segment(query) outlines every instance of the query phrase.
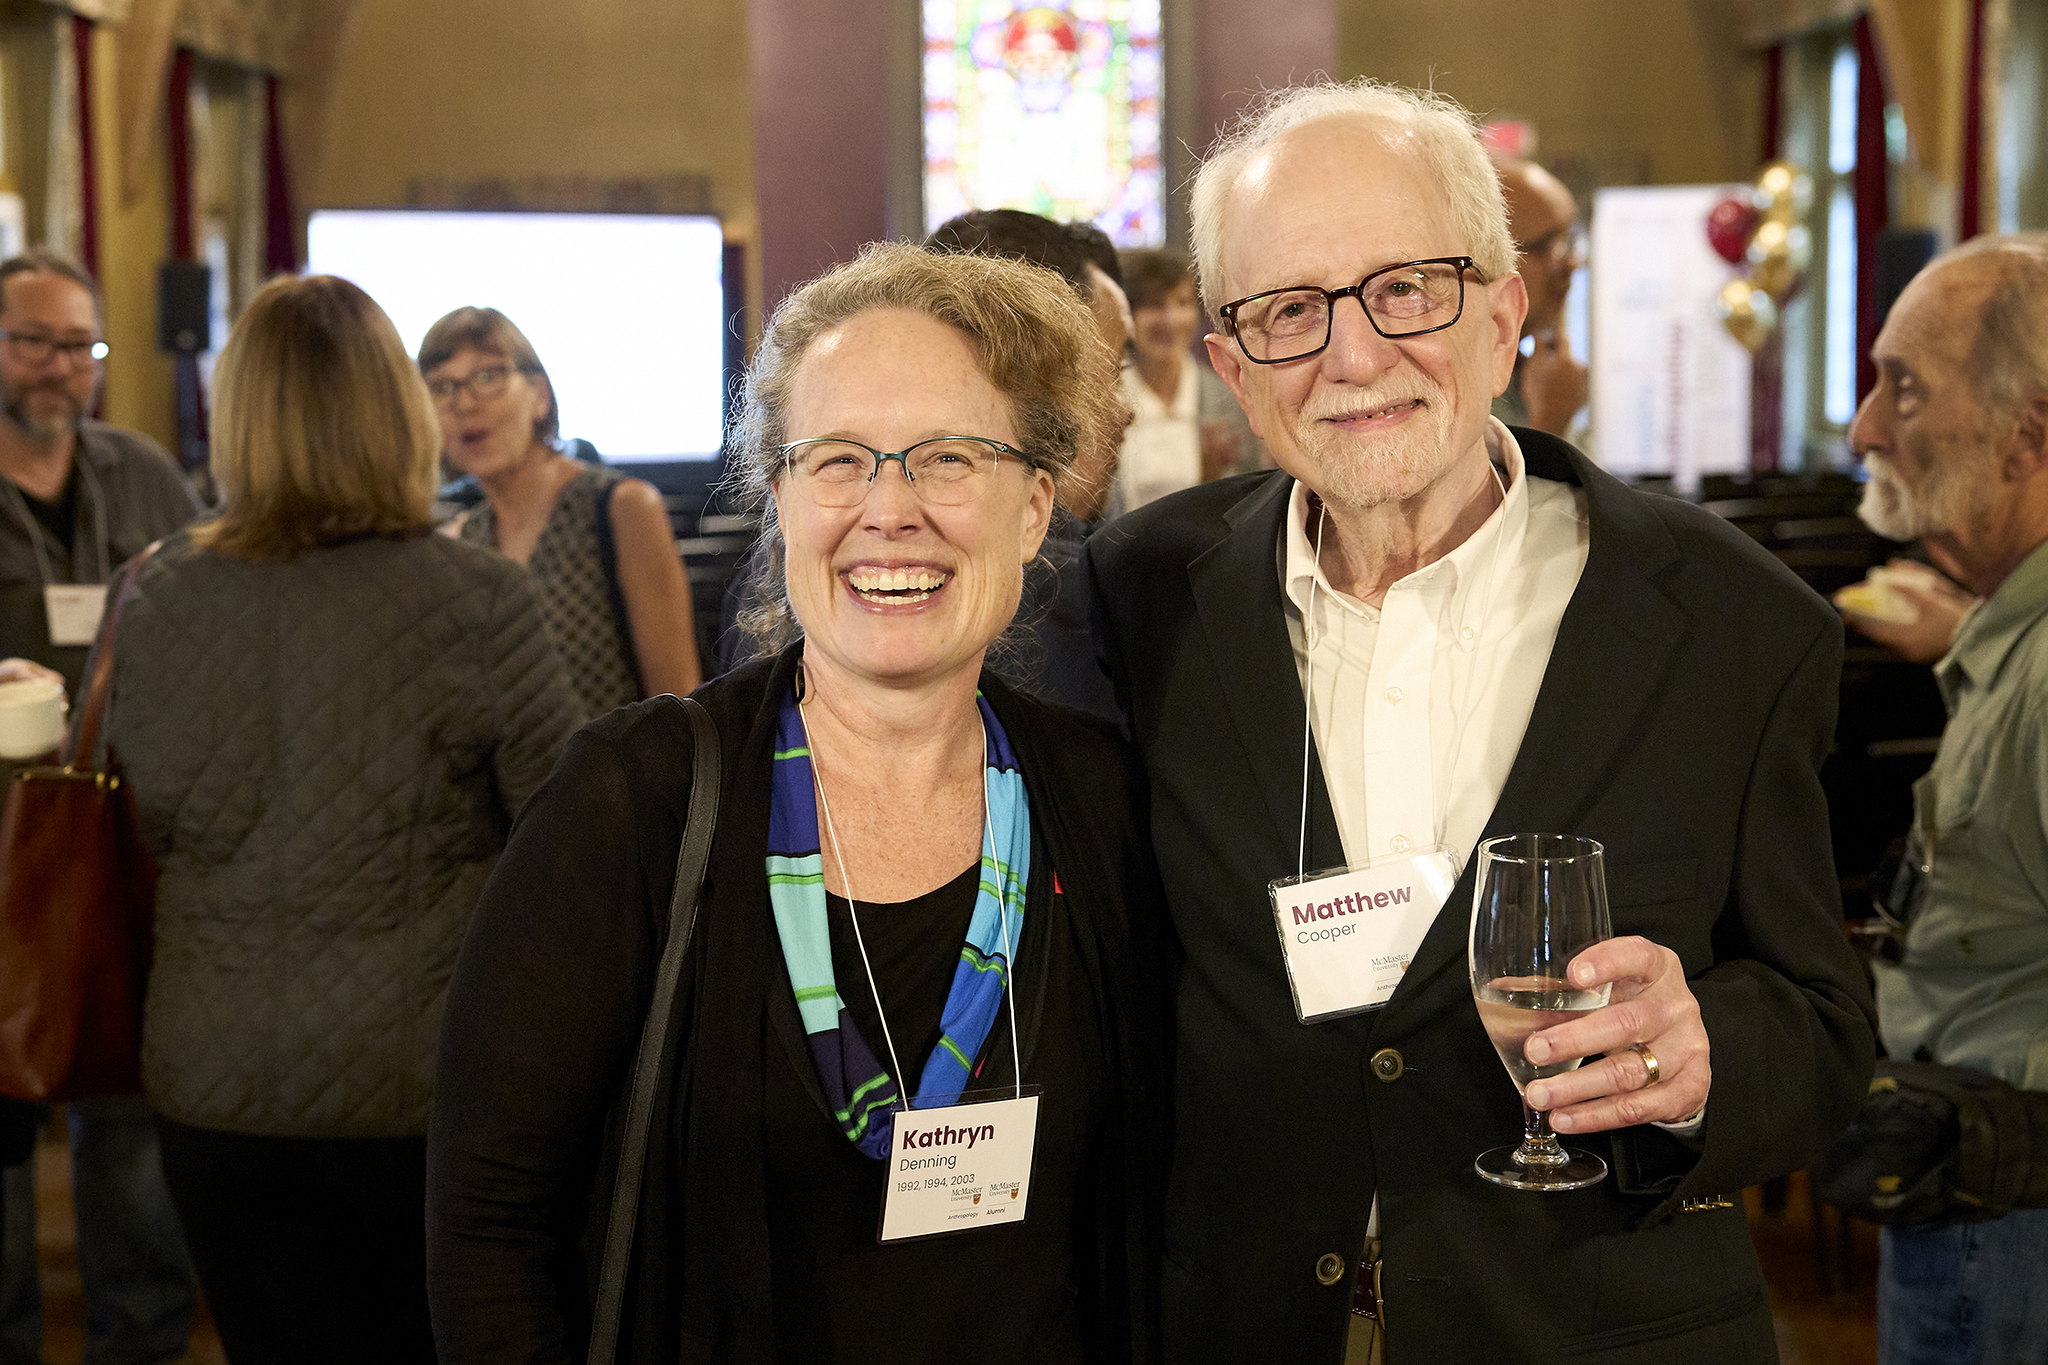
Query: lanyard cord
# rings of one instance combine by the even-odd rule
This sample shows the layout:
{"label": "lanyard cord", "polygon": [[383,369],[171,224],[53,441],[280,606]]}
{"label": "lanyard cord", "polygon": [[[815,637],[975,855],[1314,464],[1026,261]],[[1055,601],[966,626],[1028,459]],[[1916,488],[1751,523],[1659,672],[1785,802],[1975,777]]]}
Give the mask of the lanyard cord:
{"label": "lanyard cord", "polygon": [[[799,700],[799,721],[803,726],[816,788],[835,862],[840,869],[855,938],[885,1040],[904,1110],[911,1110],[912,1090],[900,1064],[859,923],[856,898],[848,867],[840,851],[816,749],[812,742],[804,715],[810,689],[806,688],[804,697]],[[1014,975],[1017,963],[1012,948],[1006,900],[999,870],[996,898],[1009,980],[1005,995],[1010,1017],[1015,1095],[1021,1099],[1021,1066],[1015,1008]],[[983,736],[981,785],[984,811],[984,852],[992,867],[995,863],[986,776],[987,731],[985,720],[980,722]]]}
{"label": "lanyard cord", "polygon": [[[1305,855],[1311,769],[1314,661],[1313,651],[1320,634],[1315,624],[1314,613],[1317,585],[1321,577],[1321,546],[1327,507],[1318,496],[1313,568],[1310,578],[1303,623],[1304,657],[1304,724],[1302,746],[1302,770],[1296,880],[1305,879]],[[1504,509],[1496,529],[1487,578],[1487,587],[1475,636],[1475,649],[1482,640],[1492,612],[1499,583],[1502,544],[1506,534],[1506,517]],[[1478,707],[1471,704],[1461,718],[1453,705],[1453,736],[1448,777],[1455,782],[1457,761],[1461,753],[1463,741]],[[1509,493],[1498,469],[1489,458],[1487,467],[1502,495],[1503,510]],[[1466,689],[1466,703],[1472,703],[1472,691],[1477,685],[1478,662],[1475,656]]]}
{"label": "lanyard cord", "polygon": [[[110,544],[106,520],[105,501],[96,476],[87,463],[74,452],[74,467],[80,479],[82,496],[92,509],[99,574],[98,583],[105,584],[111,580]],[[27,496],[12,479],[0,479],[6,485],[10,495],[9,501],[26,532],[37,561],[40,578],[45,589],[53,585],[54,574],[45,543],[49,533],[33,515],[27,503]]]}

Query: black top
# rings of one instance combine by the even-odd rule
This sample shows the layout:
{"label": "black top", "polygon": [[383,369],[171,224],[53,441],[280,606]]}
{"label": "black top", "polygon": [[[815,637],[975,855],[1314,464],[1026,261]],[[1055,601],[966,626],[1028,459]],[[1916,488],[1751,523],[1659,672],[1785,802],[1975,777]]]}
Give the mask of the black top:
{"label": "black top", "polygon": [[[936,1361],[958,1358],[969,1340],[978,1361],[1077,1362],[1091,1358],[1082,1343],[1101,1335],[1073,1280],[1077,1235],[1092,1234],[1091,1199],[1077,1168],[1098,1133],[1106,1083],[1095,1007],[1077,972],[1063,897],[1055,897],[1050,922],[1027,919],[1016,977],[1019,1011],[1040,1010],[1040,1024],[1024,1070],[1027,1083],[1058,1077],[1041,1095],[1030,1208],[1021,1224],[881,1246],[877,1239],[889,1164],[862,1155],[823,1114],[795,1065],[771,1066],[766,1090],[768,1210],[778,1354],[787,1361],[872,1361],[880,1339],[895,1360]],[[934,1046],[979,886],[979,862],[948,883],[908,902],[860,906],[860,927],[906,1073],[917,1077]],[[878,1059],[890,1062],[845,899],[827,895],[833,957],[841,999]],[[1014,1075],[1007,1003],[983,1051],[974,1091],[1010,1087]],[[986,1256],[966,1253],[970,1245],[999,1259],[1001,1275],[991,1283]]]}
{"label": "black top", "polygon": [[23,499],[35,520],[65,554],[72,554],[78,498],[78,473],[74,464],[55,500],[46,500],[22,490]]}
{"label": "black top", "polygon": [[[1044,1087],[1031,1208],[1025,1224],[878,1249],[878,1179],[837,1132],[824,1106],[774,927],[764,868],[775,722],[798,665],[795,649],[700,688],[719,733],[724,766],[712,857],[671,1016],[677,1062],[658,1087],[635,1226],[620,1361],[628,1365],[821,1359],[820,1323],[833,1332],[832,1352],[903,1361],[1156,1360],[1159,1180],[1164,1176],[1164,942],[1156,876],[1140,834],[1127,753],[1105,730],[1019,695],[985,671],[980,685],[1015,749],[1032,810],[1032,863],[1017,978],[1017,1021],[1026,1080]],[[566,1365],[582,1358],[620,1142],[624,1091],[666,925],[695,748],[688,719],[671,699],[658,698],[613,712],[574,737],[547,784],[527,805],[476,912],[448,993],[429,1142],[428,1281],[442,1365]],[[945,927],[904,930],[942,945],[904,970],[889,1017],[924,1046],[944,991],[911,978],[949,971],[965,932],[962,907],[927,907]],[[792,1241],[792,1173],[812,1181],[829,1213]],[[862,919],[893,981],[900,942],[880,909]],[[864,1011],[857,958],[835,944],[841,990]],[[988,1077],[1009,1078],[1007,1024],[999,1024]]]}

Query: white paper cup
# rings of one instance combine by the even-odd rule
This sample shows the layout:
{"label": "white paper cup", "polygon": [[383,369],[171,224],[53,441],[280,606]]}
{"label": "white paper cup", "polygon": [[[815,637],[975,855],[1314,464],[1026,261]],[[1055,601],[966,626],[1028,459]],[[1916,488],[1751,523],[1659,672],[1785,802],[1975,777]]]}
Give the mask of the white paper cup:
{"label": "white paper cup", "polygon": [[49,753],[62,743],[65,731],[66,700],[63,687],[55,683],[39,679],[0,682],[0,758],[18,761],[33,759]]}

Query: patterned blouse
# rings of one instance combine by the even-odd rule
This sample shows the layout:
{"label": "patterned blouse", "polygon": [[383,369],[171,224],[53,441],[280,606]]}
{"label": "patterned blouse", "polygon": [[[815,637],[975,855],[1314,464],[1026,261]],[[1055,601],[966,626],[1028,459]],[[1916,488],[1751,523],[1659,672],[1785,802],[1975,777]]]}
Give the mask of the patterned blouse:
{"label": "patterned blouse", "polygon": [[[527,565],[537,588],[543,621],[570,674],[571,683],[583,711],[592,718],[642,699],[643,693],[617,578],[609,518],[610,497],[624,476],[610,469],[592,467],[581,470],[562,488]],[[470,510],[460,526],[460,538],[497,549],[495,515],[487,499]]]}

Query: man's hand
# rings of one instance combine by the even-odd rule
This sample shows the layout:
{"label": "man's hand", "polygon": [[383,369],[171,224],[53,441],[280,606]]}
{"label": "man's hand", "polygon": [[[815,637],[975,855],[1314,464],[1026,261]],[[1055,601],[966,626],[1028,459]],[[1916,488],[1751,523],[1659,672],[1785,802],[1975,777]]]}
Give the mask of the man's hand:
{"label": "man's hand", "polygon": [[1560,331],[1534,334],[1532,352],[1521,366],[1521,388],[1530,426],[1555,435],[1563,436],[1578,412],[1587,404],[1590,388],[1588,368],[1573,357],[1568,341]]}
{"label": "man's hand", "polygon": [[[1864,635],[1891,648],[1911,662],[1932,663],[1947,653],[1962,617],[1979,599],[1935,570],[1914,560],[1894,559],[1868,579],[1836,594],[1836,604],[1849,624]],[[1856,605],[1867,599],[1857,590],[1866,590],[1879,598],[1899,599],[1913,612],[1911,620],[1895,620],[1858,610]]]}
{"label": "man's hand", "polygon": [[55,684],[61,691],[66,687],[62,673],[29,660],[17,657],[0,659],[0,682],[31,681],[43,681]]}
{"label": "man's hand", "polygon": [[[1597,1132],[1653,1122],[1675,1123],[1694,1117],[1706,1102],[1711,1082],[1708,1036],[1676,953],[1641,936],[1610,939],[1579,953],[1566,972],[1572,986],[1583,990],[1611,982],[1610,1004],[1576,1020],[1534,1033],[1524,1043],[1525,1056],[1539,1067],[1559,1058],[1607,1056],[1574,1070],[1529,1084],[1524,1094],[1531,1108],[1549,1111],[1551,1125],[1559,1132]],[[1658,1061],[1659,1078],[1651,1084],[1647,1060],[1633,1046],[1642,1043]]]}

